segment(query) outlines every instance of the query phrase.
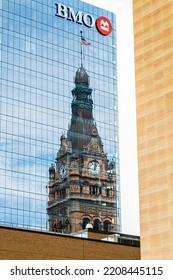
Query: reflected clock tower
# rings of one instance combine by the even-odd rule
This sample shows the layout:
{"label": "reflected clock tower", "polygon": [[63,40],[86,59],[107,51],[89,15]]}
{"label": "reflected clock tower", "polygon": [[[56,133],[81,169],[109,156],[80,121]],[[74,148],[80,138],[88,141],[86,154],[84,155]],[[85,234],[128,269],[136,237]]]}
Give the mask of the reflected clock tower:
{"label": "reflected clock tower", "polygon": [[63,133],[60,139],[60,147],[56,157],[56,167],[52,164],[49,170],[49,195],[47,211],[49,218],[49,230],[54,231],[68,233],[75,232],[84,229],[87,225],[92,227],[97,230],[111,231],[115,232],[117,230],[116,205],[116,187],[115,164],[114,160],[108,161],[106,153],[104,151],[103,144],[99,135],[96,123],[93,116],[93,109],[92,90],[89,86],[89,76],[81,63],[81,67],[76,71],[75,80],[75,86],[72,92],[73,99],[71,105],[72,113],[71,122],[67,134]]}

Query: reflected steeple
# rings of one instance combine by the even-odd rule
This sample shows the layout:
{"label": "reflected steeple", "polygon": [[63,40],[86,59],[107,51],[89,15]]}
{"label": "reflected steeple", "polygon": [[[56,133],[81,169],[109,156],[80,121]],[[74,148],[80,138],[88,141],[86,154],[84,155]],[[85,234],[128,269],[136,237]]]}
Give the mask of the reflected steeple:
{"label": "reflected steeple", "polygon": [[71,124],[68,130],[67,137],[67,141],[71,143],[72,150],[75,152],[77,151],[80,153],[84,151],[91,141],[94,139],[94,142],[97,143],[99,152],[103,154],[103,145],[97,130],[96,123],[93,116],[93,109],[92,90],[89,86],[89,76],[82,63],[76,72],[74,83],[75,83],[75,88],[72,90],[73,100],[71,104],[72,112]]}

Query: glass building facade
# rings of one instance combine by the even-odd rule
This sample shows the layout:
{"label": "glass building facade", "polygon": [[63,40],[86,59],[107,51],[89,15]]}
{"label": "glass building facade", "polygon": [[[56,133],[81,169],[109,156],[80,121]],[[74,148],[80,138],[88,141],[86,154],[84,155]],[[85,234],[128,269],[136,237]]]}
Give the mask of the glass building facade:
{"label": "glass building facade", "polygon": [[[116,48],[116,26],[114,14],[78,0],[63,0],[57,1],[63,5],[72,7],[74,12],[81,11],[85,14],[91,15],[96,19],[103,16],[111,21],[113,30],[107,37],[100,34],[95,26],[89,27],[85,24],[78,23],[56,15],[57,9],[56,0],[0,0],[0,94],[0,224],[32,229],[49,230],[47,210],[49,171],[49,168],[54,161],[60,146],[60,137],[63,131],[67,131],[71,117],[72,90],[74,86],[75,73],[81,64],[81,60],[90,78],[90,88],[92,88],[93,110],[94,118],[108,159],[114,159],[116,164],[116,178],[117,228],[119,231],[121,226],[120,213],[120,189],[119,166],[118,117],[117,73]],[[81,56],[81,30],[84,37],[91,44],[83,46]],[[88,15],[88,25],[92,22]]]}

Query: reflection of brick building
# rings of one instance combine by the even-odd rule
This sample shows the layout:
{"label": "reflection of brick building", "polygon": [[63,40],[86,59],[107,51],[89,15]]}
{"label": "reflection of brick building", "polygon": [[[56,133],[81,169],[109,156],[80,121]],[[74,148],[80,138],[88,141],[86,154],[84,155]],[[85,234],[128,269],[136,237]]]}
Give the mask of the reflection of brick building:
{"label": "reflection of brick building", "polygon": [[89,77],[82,64],[81,67],[77,70],[75,78],[75,88],[72,90],[73,100],[71,104],[72,114],[71,122],[67,134],[67,138],[64,133],[61,136],[60,148],[57,154],[56,161],[56,168],[52,165],[49,169],[49,200],[48,204],[49,226],[50,230],[69,233],[77,231],[85,228],[87,224],[92,224],[94,229],[102,229],[106,231],[116,231],[116,205],[115,164],[114,160],[108,162],[107,157],[104,151],[102,142],[97,129],[96,123],[93,117],[93,111],[92,90],[89,86]]}

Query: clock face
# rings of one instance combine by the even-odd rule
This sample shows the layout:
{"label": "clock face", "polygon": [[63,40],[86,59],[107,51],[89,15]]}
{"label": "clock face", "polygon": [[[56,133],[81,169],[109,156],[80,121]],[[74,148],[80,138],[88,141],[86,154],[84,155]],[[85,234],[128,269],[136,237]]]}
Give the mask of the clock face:
{"label": "clock face", "polygon": [[98,175],[100,172],[101,168],[99,162],[92,160],[94,161],[90,161],[88,165],[89,171],[94,175]]}
{"label": "clock face", "polygon": [[63,163],[59,165],[59,176],[60,178],[64,178],[66,176],[67,172],[66,164],[64,163]]}

